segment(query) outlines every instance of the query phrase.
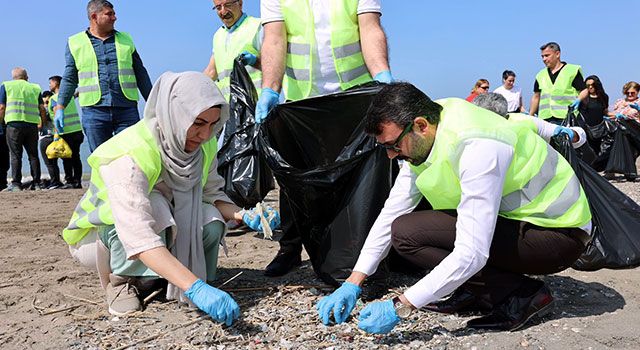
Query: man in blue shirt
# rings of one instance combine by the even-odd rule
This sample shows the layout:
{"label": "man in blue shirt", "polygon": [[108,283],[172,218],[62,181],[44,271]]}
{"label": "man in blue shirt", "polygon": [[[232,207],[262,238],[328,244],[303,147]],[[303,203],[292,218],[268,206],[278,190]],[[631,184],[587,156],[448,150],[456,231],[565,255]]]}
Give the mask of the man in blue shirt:
{"label": "man in blue shirt", "polygon": [[[117,18],[112,4],[106,0],[90,0],[87,6],[87,12],[90,22],[89,28],[84,32],[92,45],[97,61],[97,75],[99,84],[95,86],[79,86],[80,102],[82,113],[82,125],[88,141],[91,152],[115,134],[136,123],[140,118],[137,107],[137,98],[132,98],[124,91],[126,84],[133,83],[121,81],[125,70],[120,67],[118,53],[116,48],[120,45],[119,38],[123,36],[130,38],[127,33],[120,33],[114,29],[114,24]],[[59,94],[58,104],[55,110],[55,120],[57,128],[63,127],[58,121],[63,119],[63,110],[69,102],[79,84],[80,79],[87,80],[87,73],[91,77],[95,77],[95,72],[79,72],[83,65],[76,62],[83,57],[75,56],[70,48],[72,36],[67,44],[65,55],[66,63]],[[152,86],[152,83],[137,51],[134,47],[131,55],[132,69],[137,87],[146,101]],[[86,94],[95,94],[98,90],[100,95],[98,102],[93,103],[83,103],[82,95],[88,88],[92,89]]]}

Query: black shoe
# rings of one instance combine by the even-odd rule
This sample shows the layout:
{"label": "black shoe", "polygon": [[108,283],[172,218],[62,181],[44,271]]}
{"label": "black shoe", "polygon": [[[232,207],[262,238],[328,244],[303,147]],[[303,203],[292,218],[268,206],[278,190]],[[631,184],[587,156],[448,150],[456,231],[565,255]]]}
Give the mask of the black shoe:
{"label": "black shoe", "polygon": [[67,182],[66,184],[65,184],[61,187],[59,188],[64,189],[72,189],[74,188],[74,184],[72,183]]}
{"label": "black shoe", "polygon": [[609,180],[614,180],[616,179],[616,175],[613,173],[605,172],[603,176],[605,179],[611,181]]}
{"label": "black shoe", "polygon": [[76,182],[72,184],[72,188],[75,189],[82,189],[82,187],[81,182]]}
{"label": "black shoe", "polygon": [[295,267],[300,266],[301,264],[301,252],[298,250],[290,250],[284,251],[280,250],[276,256],[272,261],[265,269],[264,274],[265,276],[274,277],[281,276],[286,274]]}
{"label": "black shoe", "polygon": [[430,311],[435,312],[449,314],[460,313],[483,312],[491,311],[491,305],[478,299],[477,297],[465,288],[459,288],[451,294],[447,299],[425,305],[423,308]]}
{"label": "black shoe", "polygon": [[48,190],[59,189],[63,187],[64,185],[60,182],[53,182],[47,187],[45,188]]}
{"label": "black shoe", "polygon": [[478,329],[515,331],[521,328],[534,316],[541,316],[552,307],[553,297],[546,285],[542,284],[542,286],[534,292],[527,295],[522,296],[522,289],[517,290],[503,302],[495,307],[493,311],[489,315],[473,319],[467,322],[467,327]]}

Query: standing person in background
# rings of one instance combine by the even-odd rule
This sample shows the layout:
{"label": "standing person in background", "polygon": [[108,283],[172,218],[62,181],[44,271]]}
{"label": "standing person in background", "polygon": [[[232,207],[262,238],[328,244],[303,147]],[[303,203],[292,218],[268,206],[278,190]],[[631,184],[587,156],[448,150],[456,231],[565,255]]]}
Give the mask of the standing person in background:
{"label": "standing person in background", "polygon": [[640,123],[640,114],[638,106],[638,94],[640,90],[640,84],[634,81],[629,81],[623,86],[622,90],[624,97],[615,101],[613,112],[608,113],[611,118],[624,119],[632,119]]}
{"label": "standing person in background", "polygon": [[65,54],[65,67],[54,118],[59,132],[63,133],[64,110],[71,100],[77,86],[79,95],[79,103],[82,108],[82,126],[87,136],[91,153],[101,144],[116,134],[140,120],[137,106],[138,88],[146,101],[152,85],[147,72],[134,45],[132,37],[127,33],[114,30],[116,18],[113,6],[108,0],[90,0],[86,6],[90,24],[87,30],[69,37]]}
{"label": "standing person in background", "polygon": [[[62,159],[65,172],[65,189],[73,188],[77,189],[82,188],[81,184],[82,176],[82,164],[80,152],[80,147],[84,139],[84,135],[82,131],[81,120],[76,107],[75,99],[72,97],[64,110],[62,120],[58,119],[55,128],[58,134],[69,146],[72,152],[71,158],[66,158]],[[59,93],[62,77],[58,76],[53,76],[49,78],[49,87],[54,94],[51,98],[49,106],[50,115],[52,115],[55,108],[58,103]]]}
{"label": "standing person in background", "polygon": [[507,101],[508,105],[508,113],[524,113],[525,111],[522,98],[522,92],[520,87],[515,86],[516,75],[513,71],[509,70],[505,70],[502,74],[503,85],[495,89],[494,92],[504,96]]}
{"label": "standing person in background", "polygon": [[[595,127],[604,122],[602,118],[608,116],[609,97],[604,90],[602,83],[598,76],[594,75],[590,75],[584,80],[588,91],[588,94],[584,101],[580,105],[579,110],[583,117],[588,127]],[[588,141],[591,148],[598,154],[602,143],[602,138],[589,137]]]}
{"label": "standing person in background", "polygon": [[530,115],[535,115],[552,123],[559,124],[566,118],[568,106],[575,109],[579,106],[580,102],[585,99],[588,94],[582,75],[580,66],[571,64],[561,61],[561,53],[560,46],[554,42],[545,43],[541,48],[541,56],[546,68],[541,70],[536,76],[534,87],[534,93],[531,100],[531,106]]}
{"label": "standing person in background", "polygon": [[213,38],[213,52],[210,59],[209,65],[205,68],[204,73],[216,81],[227,101],[229,101],[230,91],[230,75],[233,68],[233,62],[240,55],[257,91],[261,89],[262,79],[262,74],[260,70],[260,53],[262,38],[262,27],[259,18],[248,16],[243,10],[243,0],[213,0],[213,7],[223,23],[222,27],[217,30]]}
{"label": "standing person in background", "polygon": [[[374,79],[387,84],[393,80],[388,61],[387,39],[380,23],[381,9],[380,0],[312,1],[300,1],[262,0],[261,5],[261,15],[264,28],[264,40],[262,50],[263,89],[256,108],[256,121],[260,123],[265,120],[270,110],[278,103],[280,90],[283,85],[286,99],[295,101],[314,96],[339,92]],[[280,249],[275,258],[265,269],[265,276],[283,276],[294,267],[300,265],[302,244],[300,234],[295,230],[290,213],[281,194],[281,209],[284,235],[280,241]]]}
{"label": "standing person in background", "polygon": [[[62,187],[63,185],[60,180],[60,171],[58,165],[58,158],[49,159],[46,154],[46,149],[54,140],[53,123],[51,119],[51,116],[47,111],[45,121],[40,130],[39,148],[41,156],[49,173],[50,181],[46,189],[57,189]],[[54,94],[50,91],[45,91],[41,94],[46,111],[49,109],[51,96]]]}
{"label": "standing person in background", "polygon": [[479,79],[475,84],[470,93],[470,95],[466,97],[467,102],[471,102],[480,94],[485,94],[489,92],[490,86],[489,81],[486,79]]}
{"label": "standing person in background", "polygon": [[22,164],[23,146],[28,155],[32,180],[30,190],[43,189],[40,182],[41,172],[38,154],[38,129],[45,123],[46,113],[41,94],[41,89],[39,85],[28,82],[28,74],[24,68],[17,67],[12,70],[12,81],[3,82],[0,88],[0,124],[6,123],[6,138],[10,154],[12,173],[12,184],[6,188],[7,191],[16,192],[22,190]]}

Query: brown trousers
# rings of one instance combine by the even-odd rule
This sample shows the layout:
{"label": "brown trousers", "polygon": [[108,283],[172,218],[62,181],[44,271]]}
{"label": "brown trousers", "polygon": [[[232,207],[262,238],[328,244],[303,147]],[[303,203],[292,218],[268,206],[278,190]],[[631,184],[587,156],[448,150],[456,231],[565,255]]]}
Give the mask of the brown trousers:
{"label": "brown trousers", "polygon": [[[524,222],[498,217],[487,264],[482,270],[470,278],[462,287],[466,288],[484,301],[496,305],[515,290],[534,282],[524,274],[538,275],[553,274],[566,269],[579,258],[585,248],[583,241],[587,233],[579,228],[544,228]],[[392,224],[392,243],[400,256],[418,266],[431,270],[453,251],[456,234],[456,212],[428,210],[415,212],[398,217]]]}

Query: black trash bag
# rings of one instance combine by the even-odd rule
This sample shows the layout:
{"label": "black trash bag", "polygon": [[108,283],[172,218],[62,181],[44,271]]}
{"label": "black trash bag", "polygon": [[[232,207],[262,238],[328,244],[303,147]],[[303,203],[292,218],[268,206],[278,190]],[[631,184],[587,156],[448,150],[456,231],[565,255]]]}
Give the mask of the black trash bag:
{"label": "black trash bag", "polygon": [[599,125],[587,128],[587,137],[591,140],[598,140],[595,142],[599,145],[598,149],[593,149],[596,153],[596,159],[592,162],[591,167],[598,172],[604,171],[609,160],[609,158],[614,141],[614,136],[617,129],[617,123],[608,119],[602,121]]}
{"label": "black trash bag", "polygon": [[364,118],[370,102],[383,85],[371,83],[347,91],[278,105],[271,113],[261,128],[260,141],[263,153],[277,180],[285,202],[281,206],[288,206],[293,221],[292,225],[283,225],[283,231],[288,227],[299,232],[316,274],[325,282],[334,285],[349,276],[371,227],[381,210],[392,186],[391,175],[392,164],[383,148],[377,147],[374,138],[364,133]]}
{"label": "black trash bag", "polygon": [[640,206],[601,176],[583,161],[579,159],[566,137],[553,137],[552,142],[553,147],[566,158],[571,165],[580,181],[588,200],[592,215],[592,240],[580,258],[572,266],[576,270],[593,271],[604,268],[614,269],[631,268],[640,265]]}
{"label": "black trash bag", "polygon": [[[586,133],[589,127],[581,113],[577,110],[575,111],[571,108],[568,109],[567,117],[563,120],[562,125],[568,127],[579,127],[583,129]],[[591,147],[588,142],[586,142],[575,150],[580,159],[581,159],[591,166],[595,162],[597,158],[597,154]]]}
{"label": "black trash bag", "polygon": [[604,172],[613,173],[618,173],[623,174],[626,176],[635,176],[637,171],[635,162],[638,152],[636,148],[631,145],[629,134],[629,129],[620,121],[618,127],[614,135],[614,140],[606,167]]}
{"label": "black trash bag", "polygon": [[625,129],[626,134],[631,145],[635,148],[636,152],[636,158],[638,152],[640,149],[640,124],[634,120],[630,119],[620,120],[619,123],[623,125]]}
{"label": "black trash bag", "polygon": [[225,125],[222,145],[218,153],[218,172],[225,180],[225,185],[223,190],[236,205],[245,208],[250,208],[262,201],[271,189],[276,188],[272,173],[260,153],[258,142],[259,125],[255,123],[254,114],[257,97],[257,93],[249,75],[241,62],[237,58],[234,63],[234,67],[230,77],[230,116]]}

